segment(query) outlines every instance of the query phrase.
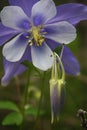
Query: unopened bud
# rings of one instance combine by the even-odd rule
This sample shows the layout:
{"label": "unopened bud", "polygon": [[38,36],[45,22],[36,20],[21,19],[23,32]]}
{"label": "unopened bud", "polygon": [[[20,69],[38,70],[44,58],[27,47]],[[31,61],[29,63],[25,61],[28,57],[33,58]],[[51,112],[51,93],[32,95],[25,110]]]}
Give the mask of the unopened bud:
{"label": "unopened bud", "polygon": [[[52,75],[50,81],[49,80],[50,86],[50,93],[51,107],[51,111],[52,117],[51,122],[52,124],[55,118],[58,120],[59,119],[59,115],[61,110],[64,105],[65,99],[65,89],[64,84],[65,86],[65,82],[64,78],[65,80],[64,75],[65,75],[64,72],[63,68],[62,63],[59,62],[61,62],[59,58],[60,57],[55,56],[58,54],[55,55],[54,53],[54,64],[52,68]],[[58,78],[58,72],[61,71],[62,71],[63,75],[62,73],[61,79],[59,76]],[[57,57],[60,65],[59,69],[58,66]],[[62,70],[60,68],[61,66]]]}

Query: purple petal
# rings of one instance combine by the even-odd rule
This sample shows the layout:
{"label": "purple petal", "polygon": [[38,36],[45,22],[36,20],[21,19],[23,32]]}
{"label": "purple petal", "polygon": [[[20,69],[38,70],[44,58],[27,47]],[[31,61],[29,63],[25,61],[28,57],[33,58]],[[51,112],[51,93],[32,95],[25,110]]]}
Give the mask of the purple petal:
{"label": "purple petal", "polygon": [[31,16],[31,11],[32,7],[35,3],[39,1],[40,0],[9,0],[9,3],[12,5],[20,6],[29,17]]}
{"label": "purple petal", "polygon": [[64,48],[63,57],[62,55],[62,60],[65,70],[68,74],[77,75],[79,75],[80,71],[80,67],[78,61],[77,60],[69,49],[65,46]]}
{"label": "purple petal", "polygon": [[19,32],[13,29],[9,28],[6,27],[1,24],[3,23],[0,23],[0,47],[2,45],[13,37],[17,34],[19,33]]}
{"label": "purple petal", "polygon": [[28,40],[21,34],[18,35],[10,41],[4,45],[3,50],[3,55],[6,59],[7,60],[11,62],[16,62],[20,60],[24,54],[28,45]]}
{"label": "purple petal", "polygon": [[[72,53],[68,48],[68,47],[65,46],[63,54],[62,60],[66,73],[73,75],[78,75],[80,72],[80,68],[79,64],[77,60]],[[53,50],[58,46],[60,45],[60,44],[54,41],[47,39],[46,38],[46,42],[49,47]]]}
{"label": "purple petal", "polygon": [[26,25],[30,24],[29,23],[29,18],[28,17],[20,7],[16,6],[7,6],[2,9],[4,10],[2,10],[0,15],[2,23],[4,26],[8,27],[18,30],[22,31],[20,30],[26,29]]}
{"label": "purple petal", "polygon": [[19,66],[19,63],[18,62],[12,63],[13,62],[8,62],[8,61],[4,59],[4,69],[5,73],[3,77],[2,76],[1,84],[4,86],[6,86],[12,78],[17,70]]}
{"label": "purple petal", "polygon": [[78,23],[83,20],[87,20],[87,6],[85,5],[80,4],[70,3],[71,4],[66,4],[58,6],[57,8],[57,12],[58,12],[56,16],[51,22],[56,22],[61,21],[64,20],[62,21],[67,21],[74,25]]}
{"label": "purple petal", "polygon": [[51,24],[45,25],[45,31],[48,33],[43,37],[49,38],[47,39],[51,39],[57,42],[67,44],[73,41],[74,39],[75,41],[76,35],[76,30],[74,26],[71,26],[73,25],[65,21],[61,21],[63,22],[59,22]]}
{"label": "purple petal", "polygon": [[55,16],[57,12],[56,13],[56,8],[54,2],[51,0],[41,0],[35,4],[32,8],[32,17],[34,20],[34,25],[36,21],[36,24],[38,19],[40,19],[38,20],[42,22],[45,23],[51,19]]}
{"label": "purple petal", "polygon": [[31,56],[30,47],[28,47],[22,59],[20,60],[22,61],[16,62],[10,62],[5,59],[4,60],[4,69],[5,73],[1,80],[1,84],[4,86],[8,85],[8,84],[13,77],[23,73],[27,68],[23,65],[20,63],[26,60],[32,61],[31,60]]}
{"label": "purple petal", "polygon": [[52,50],[53,50],[60,45],[59,43],[54,41],[50,39],[46,39],[47,46],[48,45],[51,49]]}

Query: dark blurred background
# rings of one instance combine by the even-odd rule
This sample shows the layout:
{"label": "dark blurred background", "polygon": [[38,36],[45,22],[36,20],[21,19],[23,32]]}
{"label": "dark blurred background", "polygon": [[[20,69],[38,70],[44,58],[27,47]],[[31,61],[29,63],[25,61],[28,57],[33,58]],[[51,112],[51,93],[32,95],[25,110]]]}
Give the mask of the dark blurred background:
{"label": "dark blurred background", "polygon": [[[80,64],[81,68],[81,75],[76,77],[72,76],[66,76],[66,102],[64,107],[60,115],[60,119],[59,122],[53,125],[50,124],[50,114],[46,114],[44,118],[43,116],[40,120],[40,123],[38,129],[39,130],[60,130],[82,130],[82,128],[80,125],[80,119],[76,116],[78,109],[82,108],[83,109],[87,111],[87,21],[81,21],[77,26],[77,30],[78,36],[76,40],[70,45],[69,46],[71,50],[78,60]],[[0,100],[11,100],[17,102],[18,102],[18,99],[16,95],[16,89],[15,84],[13,79],[8,87],[3,88],[1,85],[0,90]],[[62,4],[75,2],[76,3],[86,4],[87,6],[87,0],[54,0],[57,6],[58,5]],[[4,126],[0,125],[0,130],[15,130],[19,129],[19,127],[13,126]],[[2,61],[2,55],[0,52],[0,76],[1,78],[4,72],[2,68],[3,68]],[[9,5],[7,0],[0,0],[0,9],[1,11],[3,7],[7,5]],[[7,114],[7,111],[0,111],[0,121],[2,121],[3,117]],[[26,130],[31,129],[33,128],[34,122],[31,122],[26,125]],[[20,80],[22,80],[21,84],[23,87],[23,80],[25,84],[25,72],[24,74],[20,76]],[[47,113],[49,113],[50,106],[47,106]],[[1,52],[1,48],[0,50]],[[1,122],[0,123],[1,125]]]}

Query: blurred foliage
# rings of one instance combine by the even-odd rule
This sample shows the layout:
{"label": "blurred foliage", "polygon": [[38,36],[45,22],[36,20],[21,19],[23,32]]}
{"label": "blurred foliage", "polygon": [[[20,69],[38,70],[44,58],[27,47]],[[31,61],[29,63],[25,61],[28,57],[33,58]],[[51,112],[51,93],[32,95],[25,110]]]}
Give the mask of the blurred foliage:
{"label": "blurred foliage", "polygon": [[[73,53],[77,58],[80,64],[81,68],[81,75],[76,77],[66,75],[66,86],[65,84],[66,89],[66,102],[64,107],[60,114],[60,118],[58,123],[51,124],[50,122],[51,118],[50,111],[49,90],[49,83],[50,73],[47,74],[45,83],[44,96],[43,95],[44,100],[42,102],[41,108],[43,108],[42,110],[45,110],[45,113],[42,111],[43,114],[40,115],[38,122],[38,130],[62,130],[77,130],[77,129],[81,130],[80,121],[76,116],[78,109],[81,108],[87,111],[87,21],[85,21],[78,24],[77,27],[78,36],[76,40],[71,44],[69,46]],[[23,93],[26,81],[26,71],[24,74],[19,76],[20,92],[16,81],[14,78],[8,86],[4,88],[5,87],[0,86],[0,100],[2,101],[8,100],[13,101],[19,105],[20,107],[21,93]],[[39,97],[40,96],[41,84],[40,79],[35,70],[33,70],[31,75],[31,79],[30,84],[31,88],[32,88],[29,94],[29,103],[34,105],[33,109],[30,109],[33,114],[34,115],[35,115],[38,107]],[[10,112],[7,110],[4,111],[3,109],[1,110],[0,111],[0,130],[19,130],[19,127],[14,125],[15,126],[2,126],[1,123],[4,118]],[[31,129],[33,130],[35,123],[35,118],[27,116],[24,126],[26,130]],[[87,5],[87,1],[85,0],[64,0],[58,1],[60,0],[54,0],[57,6],[61,4],[75,2],[85,4]],[[0,11],[4,6],[8,5],[8,1],[6,0],[0,0]],[[0,52],[0,76],[1,78],[4,72],[2,68],[2,55]],[[6,120],[4,120],[3,124],[9,124],[8,119],[9,118],[8,116]],[[16,121],[14,117],[15,115],[14,113],[10,113],[13,115],[14,120],[13,124],[17,122]],[[20,123],[22,119],[20,116],[21,115],[16,115],[20,118],[19,123]],[[13,121],[12,117],[10,120]],[[30,111],[26,111],[29,113],[30,113]],[[1,53],[1,48],[0,51]]]}

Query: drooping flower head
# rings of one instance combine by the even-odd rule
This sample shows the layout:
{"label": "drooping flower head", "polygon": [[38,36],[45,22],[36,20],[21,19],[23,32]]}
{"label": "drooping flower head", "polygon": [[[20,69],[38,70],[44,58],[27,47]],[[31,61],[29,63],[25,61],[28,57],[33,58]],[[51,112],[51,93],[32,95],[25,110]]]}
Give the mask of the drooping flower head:
{"label": "drooping flower head", "polygon": [[[2,45],[6,42],[7,42],[4,46],[3,49],[3,54],[5,58],[4,61],[5,72],[5,76],[3,77],[2,82],[3,84],[7,84],[12,77],[24,71],[26,69],[22,69],[23,66],[19,64],[24,60],[28,60],[33,62],[33,65],[42,70],[46,70],[52,66],[53,62],[53,54],[52,50],[60,44],[64,43],[67,44],[73,41],[76,37],[76,31],[73,25],[84,19],[87,19],[87,14],[86,16],[87,11],[87,7],[85,5],[77,4],[67,4],[56,7],[53,1],[51,0],[39,0],[41,1],[35,0],[20,0],[9,0],[11,6],[4,7],[0,15],[1,19],[0,28],[1,33],[0,34],[0,45]],[[79,65],[77,61],[73,56],[71,52],[65,47],[63,55],[63,59],[64,66],[67,72],[68,59],[70,63],[74,63],[70,65],[70,69],[68,66],[69,71],[68,72],[75,75],[79,72]],[[67,58],[65,54],[69,54]],[[10,63],[10,67],[6,65]],[[9,42],[6,41],[11,40]]]}
{"label": "drooping flower head", "polygon": [[50,86],[50,94],[51,108],[51,114],[52,112],[51,117],[52,115],[51,123],[53,123],[54,119],[58,119],[57,120],[59,119],[59,115],[61,110],[64,105],[65,101],[65,73],[63,65],[61,61],[61,59],[55,52],[54,54],[54,60],[52,68],[52,72],[50,82],[49,80]]}

